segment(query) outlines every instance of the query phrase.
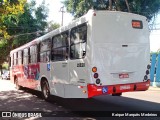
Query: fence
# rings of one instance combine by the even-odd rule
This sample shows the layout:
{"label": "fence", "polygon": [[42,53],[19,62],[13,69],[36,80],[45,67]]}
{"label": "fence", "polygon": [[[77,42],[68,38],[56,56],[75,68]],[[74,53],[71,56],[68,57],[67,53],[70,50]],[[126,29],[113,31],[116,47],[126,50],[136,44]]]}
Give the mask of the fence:
{"label": "fence", "polygon": [[158,87],[160,87],[160,53],[158,54],[156,53],[152,53],[151,56],[151,67],[150,74],[151,86]]}

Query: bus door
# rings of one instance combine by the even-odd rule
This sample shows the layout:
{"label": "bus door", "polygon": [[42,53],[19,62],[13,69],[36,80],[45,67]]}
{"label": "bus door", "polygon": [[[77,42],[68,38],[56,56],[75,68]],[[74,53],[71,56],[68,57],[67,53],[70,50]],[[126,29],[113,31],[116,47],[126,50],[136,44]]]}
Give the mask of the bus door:
{"label": "bus door", "polygon": [[54,85],[53,83],[53,87],[56,95],[57,94],[59,96],[64,97],[64,84],[69,84],[68,71],[69,67],[68,62],[68,32],[65,32],[61,34],[54,37],[53,40],[52,53],[51,57],[52,61],[51,66],[51,75]]}
{"label": "bus door", "polygon": [[70,78],[69,76],[70,82],[72,84],[79,85],[83,85],[86,81],[87,77],[86,79],[87,72],[86,67],[85,57],[86,55],[86,51],[87,35],[87,25],[85,24],[81,24],[83,25],[80,25],[72,29],[71,31],[70,48],[70,59],[71,59],[69,63],[70,64],[69,67],[69,74]]}

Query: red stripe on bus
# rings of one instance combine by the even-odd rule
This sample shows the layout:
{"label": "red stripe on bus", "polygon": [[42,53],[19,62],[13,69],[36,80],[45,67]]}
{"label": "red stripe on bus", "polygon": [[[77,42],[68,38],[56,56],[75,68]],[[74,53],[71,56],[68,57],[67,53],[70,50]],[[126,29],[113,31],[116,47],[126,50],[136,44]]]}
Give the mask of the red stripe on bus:
{"label": "red stripe on bus", "polygon": [[[88,91],[88,98],[90,98],[96,96],[109,94],[118,93],[128,92],[137,91],[144,91],[148,89],[150,84],[150,80],[148,80],[145,82],[136,83],[126,84],[115,85],[103,86],[98,86],[94,84],[89,84],[87,85]],[[105,87],[107,88],[107,92],[105,93],[104,94],[102,89]],[[115,88],[115,92],[114,90]]]}

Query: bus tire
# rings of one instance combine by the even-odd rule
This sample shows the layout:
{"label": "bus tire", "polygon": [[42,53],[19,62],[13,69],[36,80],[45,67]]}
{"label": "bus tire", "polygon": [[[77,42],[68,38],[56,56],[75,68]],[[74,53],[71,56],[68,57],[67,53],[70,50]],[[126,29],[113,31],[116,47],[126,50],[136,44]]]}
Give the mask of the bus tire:
{"label": "bus tire", "polygon": [[112,96],[121,96],[123,94],[121,93],[113,93]]}
{"label": "bus tire", "polygon": [[17,90],[21,90],[22,89],[20,85],[18,83],[18,78],[15,78],[15,82],[16,88]]}
{"label": "bus tire", "polygon": [[50,95],[51,97],[50,92],[49,85],[47,81],[48,80],[44,80],[43,82],[42,80],[42,87],[41,85],[42,91],[42,96],[44,100],[49,101],[50,99]]}

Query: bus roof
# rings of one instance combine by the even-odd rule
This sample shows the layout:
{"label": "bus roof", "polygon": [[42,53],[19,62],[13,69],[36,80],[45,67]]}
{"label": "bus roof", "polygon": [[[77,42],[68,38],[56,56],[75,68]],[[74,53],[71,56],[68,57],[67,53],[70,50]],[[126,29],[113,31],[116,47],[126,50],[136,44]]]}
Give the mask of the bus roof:
{"label": "bus roof", "polygon": [[69,30],[74,27],[84,23],[88,21],[94,14],[95,12],[95,14],[100,13],[105,13],[103,12],[110,13],[124,14],[128,15],[129,14],[135,15],[141,17],[139,16],[143,17],[140,15],[139,15],[132,13],[117,11],[105,11],[103,10],[99,11],[93,10],[89,10],[88,13],[83,16],[79,18],[74,20],[67,25],[63,26],[52,31],[40,37],[35,39],[28,43],[26,43],[26,44],[11,51],[10,54],[14,54],[13,53],[18,51],[21,50],[22,50],[36,44],[40,43],[40,42],[49,38],[51,38],[56,35],[58,34],[66,31]]}

